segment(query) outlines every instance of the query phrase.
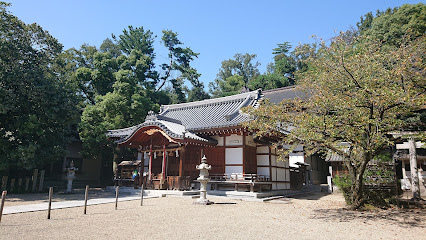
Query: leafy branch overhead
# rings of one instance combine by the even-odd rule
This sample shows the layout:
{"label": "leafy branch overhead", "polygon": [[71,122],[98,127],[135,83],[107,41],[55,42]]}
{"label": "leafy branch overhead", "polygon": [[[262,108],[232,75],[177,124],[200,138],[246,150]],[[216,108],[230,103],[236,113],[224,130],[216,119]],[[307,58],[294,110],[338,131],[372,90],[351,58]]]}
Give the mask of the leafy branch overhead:
{"label": "leafy branch overhead", "polygon": [[[297,89],[302,97],[297,99],[284,101],[278,105],[274,105],[266,103],[258,109],[248,109],[248,113],[255,115],[257,119],[248,125],[253,129],[259,129],[258,135],[268,135],[272,127],[279,123],[282,129],[291,129],[280,144],[303,144],[310,154],[318,151],[333,152],[344,157],[346,165],[352,178],[353,186],[353,201],[355,206],[360,206],[362,198],[359,191],[366,165],[370,160],[394,144],[395,140],[390,133],[394,131],[401,131],[411,127],[410,123],[405,120],[405,116],[425,109],[426,78],[424,52],[426,40],[424,35],[414,40],[408,36],[404,39],[399,47],[389,51],[386,45],[369,37],[361,36],[353,38],[349,41],[343,33],[328,43],[320,41],[315,54],[309,53],[309,57],[304,61],[310,68],[305,72],[300,74]],[[349,143],[349,148],[345,143]]]}

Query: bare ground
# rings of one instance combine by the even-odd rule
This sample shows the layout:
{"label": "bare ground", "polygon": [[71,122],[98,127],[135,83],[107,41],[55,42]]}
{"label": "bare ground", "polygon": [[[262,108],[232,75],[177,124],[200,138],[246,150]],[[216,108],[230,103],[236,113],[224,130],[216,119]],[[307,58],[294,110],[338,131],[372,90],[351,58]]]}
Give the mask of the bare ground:
{"label": "bare ground", "polygon": [[[119,202],[118,210],[114,210],[114,204],[93,205],[88,207],[88,214],[84,216],[82,207],[62,209],[52,211],[52,219],[47,220],[47,211],[7,215],[3,216],[0,226],[0,239],[153,239],[296,239],[425,239],[426,227],[426,210],[412,210],[408,211],[392,210],[384,210],[369,212],[345,211],[344,199],[339,195],[335,194],[330,195],[316,194],[275,200],[266,203],[236,200],[225,198],[209,198],[216,204],[208,206],[191,205],[194,199],[186,197],[171,197],[146,199],[142,208],[139,201]],[[35,203],[26,201],[22,195],[14,201],[22,204]],[[77,194],[69,197],[77,198]]]}

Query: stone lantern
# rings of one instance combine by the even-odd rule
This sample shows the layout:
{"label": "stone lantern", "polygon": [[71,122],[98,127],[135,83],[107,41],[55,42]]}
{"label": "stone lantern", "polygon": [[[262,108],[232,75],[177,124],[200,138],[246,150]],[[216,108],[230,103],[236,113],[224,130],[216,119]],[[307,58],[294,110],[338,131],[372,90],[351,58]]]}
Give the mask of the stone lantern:
{"label": "stone lantern", "polygon": [[208,171],[211,169],[211,165],[207,165],[207,159],[204,155],[201,160],[201,164],[196,166],[196,170],[200,170],[200,174],[198,178],[197,179],[200,183],[200,197],[196,202],[195,200],[194,204],[201,205],[209,205],[214,203],[210,201],[206,198],[207,190],[207,184],[209,181],[209,175]]}
{"label": "stone lantern", "polygon": [[72,185],[73,181],[75,178],[75,172],[79,169],[74,167],[74,163],[75,162],[71,161],[70,166],[69,168],[66,168],[67,174],[67,180],[68,180],[66,193],[71,193],[72,191]]}

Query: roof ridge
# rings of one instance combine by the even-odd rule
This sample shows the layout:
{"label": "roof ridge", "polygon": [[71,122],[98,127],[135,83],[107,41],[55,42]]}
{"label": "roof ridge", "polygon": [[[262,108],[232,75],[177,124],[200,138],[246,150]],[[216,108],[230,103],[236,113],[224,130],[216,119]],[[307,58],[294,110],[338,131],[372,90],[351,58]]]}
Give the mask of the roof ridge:
{"label": "roof ridge", "polygon": [[295,88],[298,86],[296,85],[291,85],[293,86],[289,86],[278,88],[266,90],[263,90],[262,93],[263,93],[267,92],[266,93],[278,91],[283,90]]}
{"label": "roof ridge", "polygon": [[260,89],[257,90],[238,94],[229,96],[211,99],[209,99],[198,101],[193,102],[176,104],[164,105],[161,106],[161,112],[158,114],[162,114],[172,109],[180,109],[188,107],[189,108],[202,106],[206,106],[219,103],[223,103],[230,102],[238,100],[244,100],[251,96],[253,94],[259,95],[261,91]]}

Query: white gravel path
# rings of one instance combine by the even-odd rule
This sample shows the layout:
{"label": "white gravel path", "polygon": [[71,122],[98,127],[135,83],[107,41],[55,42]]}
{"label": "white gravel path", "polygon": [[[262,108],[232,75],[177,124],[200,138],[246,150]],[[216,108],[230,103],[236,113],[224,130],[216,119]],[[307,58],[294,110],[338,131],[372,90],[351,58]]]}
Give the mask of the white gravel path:
{"label": "white gravel path", "polygon": [[186,197],[171,197],[146,199],[142,208],[138,200],[119,203],[118,210],[114,210],[114,203],[89,206],[87,215],[83,215],[83,207],[52,210],[50,221],[46,219],[47,211],[4,215],[0,227],[0,239],[158,239],[340,239],[426,239],[426,214],[424,210],[416,210],[409,212],[402,212],[395,210],[372,212],[356,212],[344,210],[344,202],[342,197],[336,194],[328,195],[316,194],[312,196],[276,200],[266,203],[236,200],[224,198],[209,198],[217,204],[206,206],[192,205],[193,199]]}

